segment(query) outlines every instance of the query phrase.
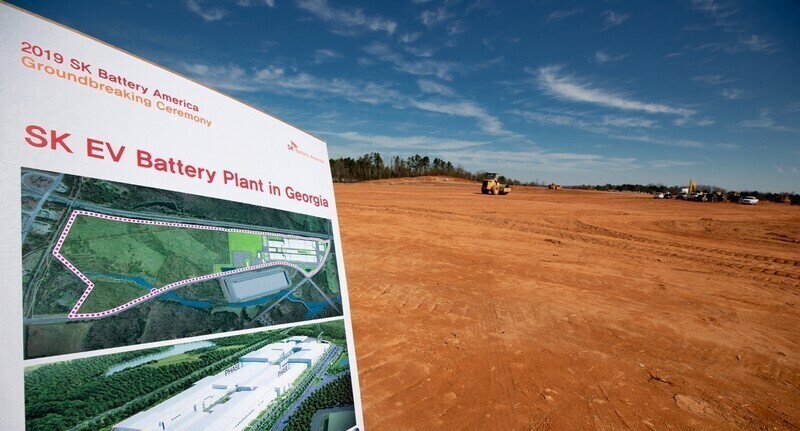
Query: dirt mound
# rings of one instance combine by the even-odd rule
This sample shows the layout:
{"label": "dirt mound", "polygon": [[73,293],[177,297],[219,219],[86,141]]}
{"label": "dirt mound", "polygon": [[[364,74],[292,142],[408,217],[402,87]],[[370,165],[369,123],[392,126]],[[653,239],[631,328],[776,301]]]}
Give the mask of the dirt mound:
{"label": "dirt mound", "polygon": [[430,178],[336,185],[367,428],[410,430],[457,429],[543,430],[548,429],[798,429],[800,418],[800,243],[785,240],[797,238],[800,221],[798,208],[770,204],[749,206],[650,199],[647,195],[519,188],[506,197],[480,195],[478,183],[437,183],[435,195],[429,192]]}

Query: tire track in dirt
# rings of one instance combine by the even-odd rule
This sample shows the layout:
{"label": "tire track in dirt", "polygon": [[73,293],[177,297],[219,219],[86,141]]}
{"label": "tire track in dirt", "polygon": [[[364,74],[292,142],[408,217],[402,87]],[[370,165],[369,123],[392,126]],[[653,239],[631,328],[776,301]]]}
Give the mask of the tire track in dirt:
{"label": "tire track in dirt", "polygon": [[[733,252],[715,248],[711,248],[654,239],[647,237],[637,236],[577,221],[576,224],[580,230],[592,232],[602,236],[649,245],[656,245],[670,248],[661,248],[664,250],[681,249],[683,253],[668,252],[671,257],[678,257],[683,256],[704,264],[764,274],[769,277],[757,277],[753,279],[799,287],[800,283],[794,281],[776,280],[770,276],[784,277],[793,280],[800,280],[800,271],[794,271],[787,269],[775,269],[784,265],[791,267],[797,266],[797,260],[754,254]],[[762,262],[768,262],[768,266],[753,263],[753,259]],[[727,256],[727,259],[719,259],[720,255]],[[692,250],[692,252],[685,252],[685,250]],[[648,247],[646,250],[653,250]]]}
{"label": "tire track in dirt", "polygon": [[[492,406],[486,406],[486,410],[496,417],[498,429],[511,429],[507,414],[497,414],[497,406],[501,404],[508,406],[513,405],[514,401],[513,390],[511,385],[513,377],[508,368],[506,361],[490,361],[484,365],[488,368],[488,382],[487,389],[493,391]],[[504,343],[498,341],[495,335],[498,333],[496,319],[494,310],[492,305],[486,305],[485,312],[490,315],[480,321],[478,325],[480,332],[484,334],[484,341],[491,350],[503,355],[507,353]]]}
{"label": "tire track in dirt", "polygon": [[793,266],[800,266],[800,261],[793,259],[788,259],[758,254],[744,253],[716,248],[703,247],[695,245],[655,239],[647,237],[642,237],[586,223],[581,221],[576,222],[577,227],[584,231],[591,232],[610,237],[646,243],[663,245],[683,249],[689,249],[706,253],[736,257],[750,260],[752,259],[777,263]]}
{"label": "tire track in dirt", "polygon": [[[346,204],[346,206],[370,211],[407,215],[444,220],[453,220],[458,219],[475,224],[482,224],[517,231],[602,246],[615,251],[625,250],[627,255],[633,257],[653,254],[656,246],[660,248],[659,256],[672,258],[684,264],[690,263],[696,266],[703,264],[754,273],[750,277],[755,280],[779,284],[795,288],[800,287],[800,268],[796,269],[800,264],[797,260],[753,254],[733,252],[714,248],[702,247],[660,240],[623,233],[577,221],[577,225],[585,233],[572,233],[547,224],[518,220],[505,220],[499,224],[485,218],[446,211],[400,207],[389,208],[360,204]],[[752,256],[759,261],[785,266],[782,270],[769,266],[755,264],[746,256]],[[800,291],[788,289],[787,291],[800,295]],[[727,256],[729,259],[719,259],[720,255]]]}
{"label": "tire track in dirt", "polygon": [[[703,247],[690,244],[683,244],[624,233],[577,221],[576,225],[581,230],[594,233],[603,236],[652,245],[656,244],[661,246],[684,250],[691,250],[701,253],[706,256],[727,256],[730,258],[738,258],[739,261],[750,262],[754,260],[770,264],[785,265],[788,267],[800,266],[797,260],[763,255],[735,252],[714,248]],[[772,266],[768,267],[760,266],[753,266],[753,270],[780,275],[800,279],[800,274],[787,271],[775,270]]]}
{"label": "tire track in dirt", "polygon": [[[337,188],[345,243],[358,258],[349,257],[356,334],[367,427],[379,429],[498,429],[519,430],[570,429],[795,429],[798,370],[796,352],[800,342],[792,328],[797,324],[797,259],[789,245],[731,240],[716,242],[708,235],[687,236],[643,229],[639,226],[671,216],[682,220],[696,216],[692,209],[651,209],[651,202],[613,194],[571,193],[520,196],[517,201],[478,198],[464,186],[443,189],[349,185]],[[758,219],[792,229],[792,214],[766,206]],[[739,209],[730,207],[723,215],[726,219],[741,217]],[[624,223],[632,218],[638,224],[627,227]]]}

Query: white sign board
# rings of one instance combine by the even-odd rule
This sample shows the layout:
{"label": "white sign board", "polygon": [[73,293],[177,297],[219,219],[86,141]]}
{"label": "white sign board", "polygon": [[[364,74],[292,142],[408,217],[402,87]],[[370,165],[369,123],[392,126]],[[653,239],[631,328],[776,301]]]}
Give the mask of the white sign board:
{"label": "white sign board", "polygon": [[0,100],[0,185],[3,197],[0,251],[4,297],[0,303],[2,382],[0,429],[9,430],[251,430],[363,428],[348,299],[337,214],[325,143],[313,136],[230,97],[101,42],[8,5],[0,3]]}

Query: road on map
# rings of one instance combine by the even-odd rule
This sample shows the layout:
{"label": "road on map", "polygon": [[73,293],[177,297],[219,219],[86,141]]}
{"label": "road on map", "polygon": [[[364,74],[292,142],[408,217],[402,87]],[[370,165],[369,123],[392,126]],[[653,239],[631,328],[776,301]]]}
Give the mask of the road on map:
{"label": "road on map", "polygon": [[247,224],[194,218],[190,217],[124,210],[106,206],[91,203],[79,200],[74,201],[57,195],[50,197],[51,201],[67,204],[72,204],[74,208],[103,213],[116,216],[161,221],[212,226],[227,228],[274,232],[279,233],[313,237],[323,239],[332,239],[331,235],[319,233],[252,225]]}
{"label": "road on map", "polygon": [[[40,197],[35,208],[28,213],[28,219],[25,225],[22,229],[22,242],[24,243],[30,229],[44,204],[47,200],[53,191],[57,189],[63,178],[63,174],[54,175],[36,172],[29,172],[22,175],[21,181],[24,190],[23,195],[31,194],[40,196]],[[35,188],[26,182],[27,178],[34,175],[49,178],[52,182],[51,186],[46,190],[42,192],[41,190]]]}

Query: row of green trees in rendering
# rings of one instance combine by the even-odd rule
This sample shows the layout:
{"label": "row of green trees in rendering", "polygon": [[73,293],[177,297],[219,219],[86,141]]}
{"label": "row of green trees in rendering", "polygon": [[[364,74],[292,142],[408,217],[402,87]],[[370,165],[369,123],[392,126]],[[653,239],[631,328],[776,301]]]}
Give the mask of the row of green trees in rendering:
{"label": "row of green trees in rendering", "polygon": [[278,340],[286,335],[279,333],[271,332],[238,336],[215,340],[216,347],[229,346],[242,346],[242,349],[225,350],[217,348],[208,348],[192,351],[196,359],[168,365],[154,367],[144,364],[106,376],[106,371],[117,364],[153,351],[106,355],[46,365],[29,372],[25,378],[26,430],[31,431],[62,430],[74,427],[94,418],[89,428],[96,429],[112,425],[122,419],[150,407],[186,389],[200,377],[218,372],[236,362],[240,356],[250,350]]}
{"label": "row of green trees in rendering", "polygon": [[311,427],[312,418],[316,412],[325,409],[354,405],[351,377],[349,372],[318,389],[306,399],[292,415],[283,431],[308,431]]}

